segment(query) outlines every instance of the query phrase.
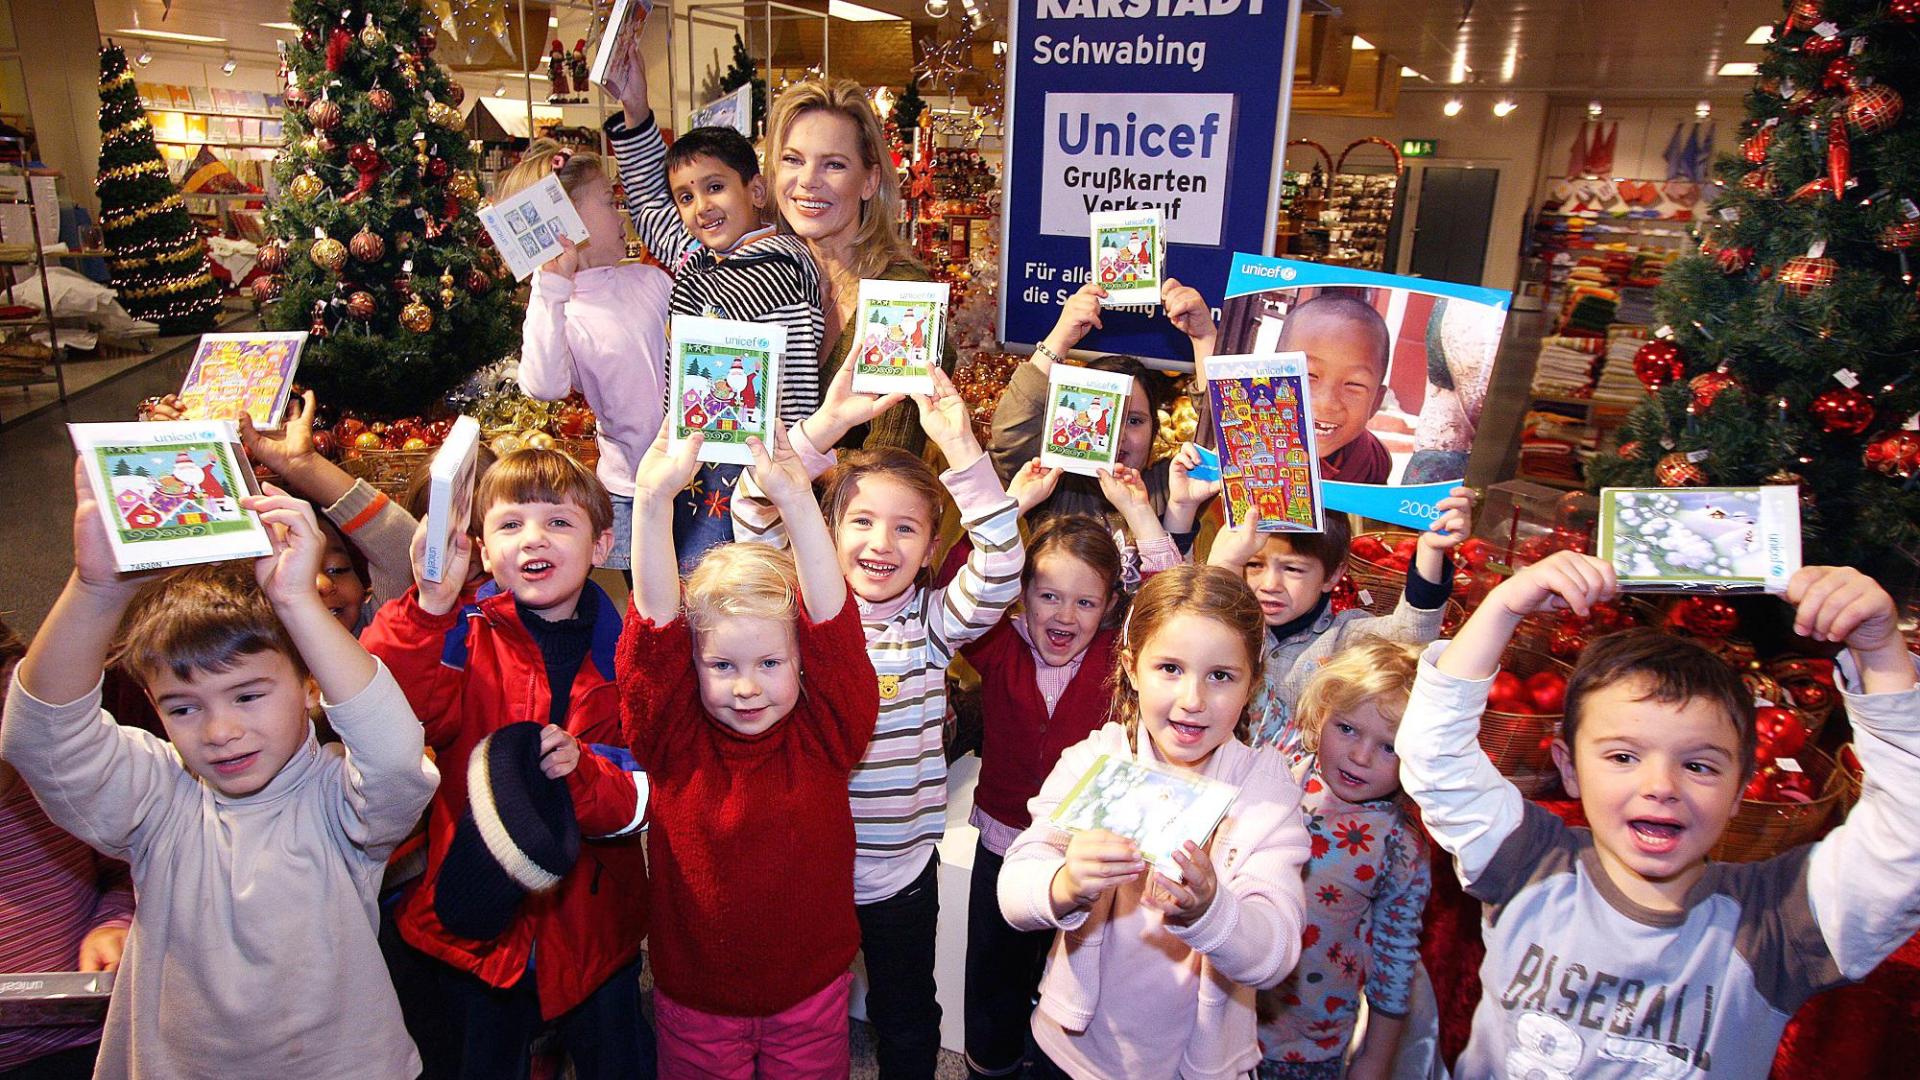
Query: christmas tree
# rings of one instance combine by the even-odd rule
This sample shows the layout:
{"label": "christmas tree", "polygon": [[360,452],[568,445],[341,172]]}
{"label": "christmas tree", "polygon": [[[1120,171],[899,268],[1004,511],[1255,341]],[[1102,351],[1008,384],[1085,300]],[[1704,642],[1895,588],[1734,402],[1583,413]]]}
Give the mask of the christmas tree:
{"label": "christmas tree", "polygon": [[1902,106],[1920,90],[1920,0],[1796,0],[1775,32],[1747,106],[1739,153],[1722,156],[1715,169],[1727,190],[1708,207],[1698,229],[1701,250],[1672,264],[1655,299],[1665,336],[1641,348],[1634,369],[1652,395],[1630,416],[1616,454],[1602,454],[1590,471],[1596,486],[1799,484],[1808,563],[1847,563],[1888,575],[1920,553],[1920,431],[1913,430],[1920,405],[1920,314],[1908,252],[1920,234],[1920,125]]}
{"label": "christmas tree", "polygon": [[96,184],[113,285],[123,306],[136,318],[156,322],[165,334],[195,333],[211,329],[221,305],[220,288],[210,271],[205,240],[192,220],[156,148],[152,129],[139,98],[123,49],[111,43],[100,51],[100,125],[102,140]]}
{"label": "christmas tree", "polygon": [[757,76],[755,64],[740,35],[736,33],[734,37],[731,67],[721,76],[720,89],[723,94],[733,91],[744,85],[752,85],[753,130],[755,139],[763,131],[766,115],[766,81]]}
{"label": "christmas tree", "polygon": [[278,240],[261,253],[270,277],[260,291],[274,302],[265,315],[271,329],[307,329],[313,336],[302,359],[300,376],[327,404],[387,416],[426,410],[470,372],[498,359],[515,346],[522,310],[512,299],[511,279],[474,213],[480,194],[458,104],[464,92],[432,57],[437,38],[416,0],[293,0],[290,13],[300,40],[283,46],[286,75],[286,143],[274,166],[282,192],[267,220]]}
{"label": "christmas tree", "polygon": [[904,140],[908,134],[916,130],[922,113],[927,106],[917,89],[917,81],[909,79],[903,92],[898,96],[890,117]]}

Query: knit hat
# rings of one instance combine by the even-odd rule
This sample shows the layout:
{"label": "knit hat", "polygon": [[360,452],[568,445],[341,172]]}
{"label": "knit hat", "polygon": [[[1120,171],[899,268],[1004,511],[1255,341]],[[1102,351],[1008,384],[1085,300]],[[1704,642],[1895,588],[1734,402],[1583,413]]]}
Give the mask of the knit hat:
{"label": "knit hat", "polygon": [[471,752],[467,768],[468,802],[439,871],[435,887],[435,912],[443,928],[466,939],[491,940],[507,930],[526,895],[555,888],[578,858],[581,840],[570,793],[563,780],[548,779],[540,770],[541,724],[517,721],[488,734]]}

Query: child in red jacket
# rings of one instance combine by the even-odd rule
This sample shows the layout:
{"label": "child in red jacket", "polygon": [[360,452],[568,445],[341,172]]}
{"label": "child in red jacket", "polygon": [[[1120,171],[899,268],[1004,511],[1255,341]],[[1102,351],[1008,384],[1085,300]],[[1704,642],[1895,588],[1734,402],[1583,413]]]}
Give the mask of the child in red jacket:
{"label": "child in red jacket", "polygon": [[[585,1078],[652,1076],[655,1051],[639,1006],[638,961],[648,928],[646,856],[638,833],[647,805],[644,776],[581,743],[619,745],[618,695],[613,682],[618,610],[587,574],[612,543],[610,497],[591,471],[555,450],[527,449],[505,456],[482,476],[473,499],[482,527],[478,555],[493,578],[470,604],[460,603],[473,541],[460,532],[441,582],[424,580],[424,530],[413,541],[416,588],[383,608],[362,636],[363,645],[391,668],[423,723],[443,778],[428,811],[428,867],[423,881],[403,902],[397,920],[404,941],[437,962],[459,1061],[429,1064],[433,1073],[465,1077],[526,1077],[529,1044],[545,1022],[554,1022],[578,1076]],[[499,761],[483,747],[497,731],[527,720],[540,725],[538,771],[549,780],[563,779],[580,835],[593,838],[548,888],[530,890],[497,935],[480,940],[450,930],[441,919],[473,884],[465,874],[442,878],[463,817],[501,797],[488,769]],[[469,787],[485,778],[487,799],[472,803]],[[523,866],[515,876],[523,886],[543,871]]]}
{"label": "child in red jacket", "polygon": [[669,455],[664,429],[639,465],[635,483],[634,600],[620,644],[618,667],[626,740],[651,780],[655,930],[652,943],[661,1078],[843,1078],[848,1075],[848,968],[861,942],[853,895],[854,827],[846,788],[871,739],[879,708],[878,680],[864,646],[864,632],[803,464],[780,435],[775,459],[754,439],[752,478],[779,510],[790,531],[791,553],[752,543],[711,548],[686,581],[684,606],[672,539],[673,499],[697,469],[698,434]]}

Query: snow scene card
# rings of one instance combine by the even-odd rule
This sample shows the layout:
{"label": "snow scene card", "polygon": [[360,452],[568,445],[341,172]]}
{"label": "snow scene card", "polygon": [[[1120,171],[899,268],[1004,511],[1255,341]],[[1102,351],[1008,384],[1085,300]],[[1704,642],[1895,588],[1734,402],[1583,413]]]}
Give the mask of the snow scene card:
{"label": "snow scene card", "polygon": [[1056,808],[1050,823],[1071,832],[1102,828],[1133,840],[1156,872],[1178,883],[1183,874],[1171,855],[1188,841],[1203,846],[1238,792],[1234,786],[1198,775],[1181,773],[1128,759],[1101,754]]}
{"label": "snow scene card", "polygon": [[1690,591],[1713,592],[1760,591],[1784,593],[1789,580],[1801,565],[1799,488],[1793,486],[1602,489],[1597,554],[1612,563],[1623,589],[1649,591]]}
{"label": "snow scene card", "polygon": [[1092,255],[1093,280],[1108,291],[1103,306],[1153,306],[1159,303],[1164,255],[1161,212],[1157,209],[1094,212],[1089,215]]}
{"label": "snow scene card", "polygon": [[471,416],[462,415],[457,418],[429,465],[429,495],[428,528],[422,560],[422,576],[433,582],[442,582],[458,533],[468,528],[474,490],[478,447],[481,431],[479,422]]}
{"label": "snow scene card", "polygon": [[852,387],[855,392],[877,394],[903,393],[932,395],[934,387],[931,371],[939,365],[951,286],[940,282],[861,280],[855,325],[857,335],[852,355],[856,364]]}
{"label": "snow scene card", "polygon": [[1251,519],[1260,532],[1319,531],[1324,527],[1318,457],[1315,450],[1306,356],[1302,351],[1261,356],[1224,356],[1208,358],[1202,365],[1218,454],[1224,513],[1229,527]]}
{"label": "snow scene card", "polygon": [[250,416],[255,427],[264,431],[281,428],[301,353],[310,335],[305,331],[203,334],[179,394],[185,419],[237,421],[242,412]]}
{"label": "snow scene card", "polygon": [[672,318],[670,381],[671,444],[677,446],[696,432],[704,433],[700,461],[748,465],[752,459],[745,440],[756,436],[771,450],[777,413],[778,370],[786,342],[783,326],[675,314]]}
{"label": "snow scene card", "polygon": [[1097,476],[1101,469],[1110,469],[1117,458],[1118,442],[1132,391],[1133,377],[1124,374],[1054,363],[1050,368],[1047,396],[1047,428],[1040,455],[1042,467],[1057,467],[1082,475]]}
{"label": "snow scene card", "polygon": [[528,188],[491,205],[481,207],[478,212],[481,221],[518,281],[523,281],[544,264],[564,252],[559,240],[564,236],[578,245],[587,243],[588,231],[556,176],[549,175]]}
{"label": "snow scene card", "polygon": [[272,550],[266,530],[255,515],[240,508],[238,499],[255,491],[251,467],[239,445],[236,427],[231,421],[174,421],[170,422],[69,424],[69,430],[99,504],[117,566],[123,572],[267,555]]}

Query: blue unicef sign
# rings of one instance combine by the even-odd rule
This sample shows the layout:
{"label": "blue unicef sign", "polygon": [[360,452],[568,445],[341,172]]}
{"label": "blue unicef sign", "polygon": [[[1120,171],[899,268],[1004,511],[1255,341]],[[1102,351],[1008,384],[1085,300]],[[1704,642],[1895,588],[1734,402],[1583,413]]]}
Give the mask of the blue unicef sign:
{"label": "blue unicef sign", "polygon": [[[1027,346],[1046,337],[1063,301],[1090,279],[1089,214],[1096,211],[1159,208],[1166,228],[1166,275],[1196,287],[1217,305],[1236,251],[1270,253],[1279,193],[1279,173],[1299,0],[1011,0],[1007,150],[1003,178],[1000,338]],[[1186,341],[1157,310],[1153,314],[1111,309],[1080,349],[1182,360],[1190,358]]]}

